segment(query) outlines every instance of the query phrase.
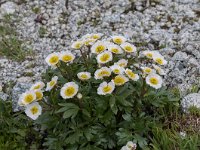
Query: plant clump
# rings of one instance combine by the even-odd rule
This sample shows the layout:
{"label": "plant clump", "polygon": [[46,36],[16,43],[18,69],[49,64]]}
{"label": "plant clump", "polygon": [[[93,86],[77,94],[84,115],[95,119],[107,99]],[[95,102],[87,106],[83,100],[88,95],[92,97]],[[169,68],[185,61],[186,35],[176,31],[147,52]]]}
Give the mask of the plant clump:
{"label": "plant clump", "polygon": [[116,36],[107,37],[100,33],[87,34],[72,43],[71,50],[51,53],[45,59],[49,67],[43,77],[46,84],[40,81],[37,82],[20,97],[19,101],[19,105],[25,107],[25,113],[39,125],[44,132],[48,133],[45,144],[50,149],[97,149],[114,149],[131,150],[136,149],[136,145],[140,149],[147,147],[150,140],[149,136],[151,132],[152,127],[162,124],[163,113],[169,113],[172,108],[177,105],[177,100],[172,93],[169,93],[163,85],[163,76],[165,72],[161,67],[167,64],[166,60],[158,51],[152,50],[139,51],[130,40],[123,36]]}

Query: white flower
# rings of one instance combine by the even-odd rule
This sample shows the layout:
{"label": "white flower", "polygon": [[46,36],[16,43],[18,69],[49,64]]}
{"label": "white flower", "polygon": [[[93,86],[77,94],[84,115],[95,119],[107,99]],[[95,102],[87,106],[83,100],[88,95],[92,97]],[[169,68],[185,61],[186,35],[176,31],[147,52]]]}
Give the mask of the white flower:
{"label": "white flower", "polygon": [[136,52],[136,47],[133,45],[129,43],[125,42],[124,43],[120,45],[124,50],[125,52],[129,53]]}
{"label": "white flower", "polygon": [[93,46],[92,44],[91,51],[92,53],[99,54],[106,50],[106,44],[102,41],[97,41]]}
{"label": "white flower", "polygon": [[115,64],[111,66],[110,67],[113,73],[118,74],[123,74],[125,70],[124,68],[116,64]]}
{"label": "white flower", "polygon": [[19,99],[19,104],[24,105],[26,105],[32,103],[35,99],[36,101],[36,95],[34,91],[32,90],[33,91],[28,91],[22,94]]}
{"label": "white flower", "polygon": [[158,66],[154,64],[153,65],[154,69],[158,72],[158,74],[162,75],[166,75],[165,71]]}
{"label": "white flower", "polygon": [[97,55],[97,62],[100,64],[104,64],[110,61],[112,61],[113,57],[112,53],[108,51],[104,51],[106,52],[102,52],[102,53]]}
{"label": "white flower", "polygon": [[94,74],[94,78],[97,79],[103,79],[103,77],[109,77],[111,74],[111,69],[107,67],[103,67],[101,68],[96,70]]}
{"label": "white flower", "polygon": [[47,83],[46,91],[50,91],[57,83],[58,78],[59,77],[55,76],[51,79],[51,81]]}
{"label": "white flower", "polygon": [[146,83],[152,87],[156,89],[157,89],[161,88],[162,84],[162,79],[159,75],[152,73],[154,74],[149,74],[146,78]]}
{"label": "white flower", "polygon": [[153,54],[153,59],[157,64],[162,65],[166,65],[167,63],[167,62],[162,55],[158,54],[154,55]]}
{"label": "white flower", "polygon": [[137,146],[136,144],[131,141],[129,141],[129,143],[128,141],[126,145],[128,149],[129,150],[136,150]]}
{"label": "white flower", "polygon": [[155,73],[155,70],[152,69],[148,67],[141,67],[141,69],[142,69],[144,74],[148,74]]}
{"label": "white flower", "polygon": [[66,62],[64,63],[71,62],[75,59],[75,55],[73,54],[69,51],[64,51],[60,52],[60,55],[59,56],[61,61]]}
{"label": "white flower", "polygon": [[74,42],[73,42],[71,46],[71,48],[76,49],[80,49],[83,45],[84,44],[83,41],[79,40]]}
{"label": "white flower", "polygon": [[72,98],[77,94],[79,86],[74,82],[70,82],[66,83],[61,89],[60,94],[61,95],[63,99],[67,99]]}
{"label": "white flower", "polygon": [[115,87],[115,84],[112,82],[106,83],[108,82],[104,82],[100,84],[97,90],[97,92],[99,95],[103,95],[110,94],[114,91]]}
{"label": "white flower", "polygon": [[123,75],[119,75],[115,76],[115,77],[112,81],[114,82],[116,86],[119,86],[124,84],[129,81],[129,79]]}
{"label": "white flower", "polygon": [[127,148],[129,147],[125,146],[124,146],[120,149],[123,150],[131,150]]}
{"label": "white flower", "polygon": [[93,45],[96,41],[96,39],[94,39],[88,38],[90,39],[85,39],[84,42],[85,45],[88,46]]}
{"label": "white flower", "polygon": [[93,33],[95,34],[91,34],[91,38],[96,39],[96,40],[100,39],[103,35],[102,33]]}
{"label": "white flower", "polygon": [[128,63],[128,60],[124,59],[120,59],[116,64],[117,64],[122,67],[126,67]]}
{"label": "white flower", "polygon": [[90,39],[92,36],[92,34],[87,34],[83,35],[81,39],[85,40],[86,39]]}
{"label": "white flower", "polygon": [[127,39],[123,36],[113,36],[111,37],[113,41],[113,42],[120,45],[120,44],[124,43]]}
{"label": "white flower", "polygon": [[132,70],[128,69],[126,69],[125,72],[128,77],[133,80],[136,81],[139,79],[139,75],[132,72]]}
{"label": "white flower", "polygon": [[37,101],[42,100],[43,96],[43,92],[40,90],[34,90],[34,91],[36,95],[36,99]]}
{"label": "white flower", "polygon": [[44,88],[45,84],[43,82],[39,81],[40,82],[37,82],[31,86],[30,90],[40,90]]}
{"label": "white flower", "polygon": [[77,74],[77,77],[81,80],[87,80],[91,78],[91,73],[89,72],[81,72]]}
{"label": "white flower", "polygon": [[35,120],[40,116],[42,112],[42,108],[39,104],[38,102],[35,102],[26,106],[25,111],[26,115],[32,119]]}
{"label": "white flower", "polygon": [[54,53],[49,54],[46,58],[45,60],[49,66],[55,67],[58,62],[59,62],[59,53],[54,52]]}
{"label": "white flower", "polygon": [[82,99],[82,97],[83,97],[81,93],[78,93],[77,96],[78,99]]}
{"label": "white flower", "polygon": [[152,59],[153,57],[154,56],[159,54],[160,53],[156,51],[152,51],[146,50],[147,51],[143,51],[142,54],[147,57],[147,58]]}
{"label": "white flower", "polygon": [[123,52],[123,51],[120,46],[112,43],[107,45],[108,51],[109,51],[116,54],[122,54]]}

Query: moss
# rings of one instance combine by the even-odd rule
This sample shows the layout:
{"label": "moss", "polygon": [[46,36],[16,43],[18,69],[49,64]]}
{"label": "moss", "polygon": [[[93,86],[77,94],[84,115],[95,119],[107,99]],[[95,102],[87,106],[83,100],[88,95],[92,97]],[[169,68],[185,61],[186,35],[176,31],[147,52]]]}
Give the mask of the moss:
{"label": "moss", "polygon": [[42,37],[44,37],[47,32],[47,29],[41,26],[41,28],[40,26],[38,33],[39,31],[39,36]]}
{"label": "moss", "polygon": [[39,14],[41,11],[39,7],[35,7],[33,9],[32,7],[32,11],[36,14]]}
{"label": "moss", "polygon": [[24,41],[20,39],[19,38],[15,28],[14,27],[14,22],[11,15],[5,15],[3,19],[1,20],[2,24],[0,26],[0,36],[2,39],[0,41],[0,56],[5,56],[10,59],[17,61],[21,61],[25,60],[26,57],[29,51],[30,50],[25,50],[22,45],[23,45]]}

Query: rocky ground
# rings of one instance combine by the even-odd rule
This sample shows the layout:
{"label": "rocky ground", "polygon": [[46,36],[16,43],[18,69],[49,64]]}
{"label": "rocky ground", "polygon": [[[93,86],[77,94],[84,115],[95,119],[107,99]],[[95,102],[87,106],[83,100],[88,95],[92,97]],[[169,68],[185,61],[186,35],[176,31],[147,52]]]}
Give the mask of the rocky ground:
{"label": "rocky ground", "polygon": [[[168,86],[172,87],[176,86],[180,89],[182,98],[186,96],[183,100],[183,108],[187,107],[188,103],[197,105],[200,108],[200,18],[200,0],[110,0],[57,0],[0,0],[0,18],[9,13],[12,14],[20,20],[12,22],[20,38],[24,41],[27,49],[32,49],[34,55],[21,62],[14,61],[2,56],[0,58],[0,85],[3,87],[0,96],[3,99],[8,99],[10,94],[15,103],[19,96],[31,83],[40,79],[40,75],[45,69],[46,65],[44,61],[45,56],[54,51],[69,49],[70,42],[87,33],[101,32],[107,35],[122,34],[131,39],[139,47],[154,50],[159,50],[166,58],[169,62],[166,68],[167,74],[165,82]],[[188,92],[193,90],[194,86],[196,94],[191,98],[191,94],[187,96]],[[9,87],[13,87],[13,91],[9,90]]]}

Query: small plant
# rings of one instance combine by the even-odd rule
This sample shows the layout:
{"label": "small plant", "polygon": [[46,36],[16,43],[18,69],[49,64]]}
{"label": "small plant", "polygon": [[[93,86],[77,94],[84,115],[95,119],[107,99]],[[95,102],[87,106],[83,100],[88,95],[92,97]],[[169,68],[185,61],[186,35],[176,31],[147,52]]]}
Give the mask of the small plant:
{"label": "small plant", "polygon": [[4,150],[8,149],[11,150],[18,149],[22,150],[34,148],[36,149],[40,147],[39,142],[41,138],[39,132],[32,128],[33,124],[27,119],[25,115],[20,112],[16,113],[12,112],[12,105],[11,101],[4,101],[0,99],[0,149]]}
{"label": "small plant", "polygon": [[38,33],[39,31],[39,35],[41,38],[44,37],[47,32],[47,29],[43,28],[45,27],[40,27]]}
{"label": "small plant", "polygon": [[24,43],[20,38],[19,40],[17,33],[13,27],[12,26],[11,20],[12,16],[8,15],[6,15],[3,20],[1,25],[0,26],[0,46],[1,44],[0,51],[0,56],[5,56],[11,59],[18,61],[23,61],[30,52],[30,50],[25,50],[24,46],[23,48],[23,43]]}
{"label": "small plant", "polygon": [[20,106],[24,106],[26,115],[35,120],[35,124],[40,126],[41,130],[49,135],[45,139],[44,146],[48,149],[70,149],[74,150],[79,149],[84,150],[94,149],[98,150],[102,149],[106,150],[123,149],[131,150],[135,149],[137,144],[138,149],[144,149],[150,141],[149,136],[153,126],[161,126],[164,115],[172,111],[177,104],[178,99],[171,93],[162,86],[163,82],[162,77],[166,72],[160,67],[168,63],[158,51],[139,51],[129,40],[122,36],[118,36],[106,37],[99,33],[97,34],[87,34],[80,39],[72,43],[72,51],[55,52],[47,56],[45,60],[50,67],[48,69],[44,75],[44,79],[47,83],[46,85],[40,81],[35,83],[32,87],[22,94],[18,102]]}
{"label": "small plant", "polygon": [[192,116],[193,115],[200,117],[200,108],[198,108],[194,106],[190,106],[188,110]]}
{"label": "small plant", "polygon": [[40,13],[40,11],[41,11],[39,7],[36,7],[32,8],[32,11],[36,14]]}
{"label": "small plant", "polygon": [[174,149],[174,150],[178,149],[185,150],[198,150],[200,147],[200,135],[196,134],[189,135],[181,133],[177,133],[176,131],[172,131],[168,129],[166,130],[159,128],[154,128],[152,132],[153,134],[153,138],[150,145],[155,150],[161,150],[159,149],[165,150]]}

